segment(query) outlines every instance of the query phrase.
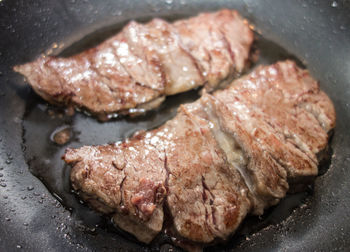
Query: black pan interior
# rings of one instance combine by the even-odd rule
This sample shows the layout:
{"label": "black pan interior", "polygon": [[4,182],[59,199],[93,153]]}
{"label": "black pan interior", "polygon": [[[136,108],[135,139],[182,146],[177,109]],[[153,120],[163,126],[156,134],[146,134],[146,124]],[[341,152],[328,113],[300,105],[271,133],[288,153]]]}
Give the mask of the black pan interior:
{"label": "black pan interior", "polygon": [[[149,247],[136,242],[131,237],[116,230],[108,222],[80,203],[70,191],[68,179],[69,168],[64,166],[59,157],[66,146],[74,147],[86,144],[99,144],[121,140],[138,130],[156,127],[174,115],[177,105],[198,98],[197,91],[172,97],[158,110],[138,119],[121,118],[107,123],[100,123],[78,112],[73,118],[65,116],[59,109],[48,106],[24,83],[23,78],[11,71],[13,65],[32,60],[41,53],[52,53],[67,56],[94,45],[115,32],[130,19],[146,20],[154,16],[163,17],[169,20],[192,15],[202,11],[223,8],[236,8],[255,25],[257,33],[262,34],[257,44],[261,52],[261,63],[271,63],[277,60],[296,56],[320,82],[322,89],[326,91],[335,103],[338,119],[332,143],[333,153],[329,170],[316,180],[313,190],[290,197],[276,208],[268,212],[263,220],[249,219],[236,236],[226,245],[207,248],[208,250],[281,251],[314,251],[345,250],[350,246],[350,242],[347,238],[350,233],[350,224],[347,210],[350,205],[348,171],[350,160],[350,150],[348,129],[350,125],[349,106],[350,94],[348,69],[350,65],[349,45],[350,31],[350,6],[347,2],[301,1],[282,2],[278,1],[142,1],[39,1],[0,1],[0,121],[0,247],[8,251],[23,249],[27,251],[118,250],[126,251],[155,250],[167,251],[173,249],[167,237],[161,237]],[[72,131],[72,140],[63,147],[51,142],[50,135],[57,128],[66,125]]]}

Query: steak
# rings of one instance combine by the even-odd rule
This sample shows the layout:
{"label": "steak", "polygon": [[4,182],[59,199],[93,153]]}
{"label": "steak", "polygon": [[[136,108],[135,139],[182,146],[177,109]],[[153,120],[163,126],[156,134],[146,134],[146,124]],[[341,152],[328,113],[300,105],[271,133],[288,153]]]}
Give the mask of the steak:
{"label": "steak", "polygon": [[253,39],[253,33],[249,28],[248,24],[236,11],[222,10],[217,12],[201,14],[196,17],[178,21],[172,24],[160,19],[154,19],[144,25],[133,21],[128,24],[116,35],[97,46],[81,53],[67,58],[47,56],[43,56],[32,62],[14,67],[14,70],[24,75],[35,91],[44,99],[55,104],[61,104],[86,110],[104,120],[111,119],[116,112],[123,114],[136,114],[156,107],[165,100],[165,96],[187,91],[194,88],[205,85],[208,90],[212,90],[218,86],[220,82],[238,75],[246,68]]}
{"label": "steak", "polygon": [[301,69],[293,61],[284,61],[268,66],[260,66],[251,73],[235,81],[227,88],[210,94],[206,93],[197,101],[180,106],[176,117],[155,130],[139,132],[129,139],[115,144],[96,146],[85,146],[78,149],[68,149],[62,159],[72,166],[71,177],[72,186],[84,200],[97,210],[112,215],[116,225],[134,235],[141,241],[148,243],[162,230],[164,221],[164,208],[170,214],[172,235],[201,244],[226,239],[235,231],[247,214],[261,215],[266,208],[276,204],[285,196],[288,191],[302,184],[310,183],[318,173],[318,154],[327,147],[329,133],[335,125],[335,112],[332,102],[306,70]]}

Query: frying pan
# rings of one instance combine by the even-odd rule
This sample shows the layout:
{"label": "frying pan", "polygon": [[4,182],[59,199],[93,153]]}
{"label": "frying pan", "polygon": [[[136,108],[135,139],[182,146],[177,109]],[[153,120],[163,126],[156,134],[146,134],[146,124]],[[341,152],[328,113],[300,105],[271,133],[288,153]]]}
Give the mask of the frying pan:
{"label": "frying pan", "polygon": [[99,144],[122,139],[131,134],[130,130],[145,129],[155,127],[171,117],[179,103],[193,99],[196,93],[171,97],[163,107],[141,119],[121,119],[102,124],[80,113],[68,118],[54,108],[48,107],[24,82],[23,78],[11,70],[14,65],[30,61],[47,50],[68,55],[95,44],[115,32],[130,19],[146,20],[154,16],[172,19],[194,15],[200,12],[225,8],[235,8],[253,24],[257,32],[277,45],[268,48],[272,52],[280,50],[278,45],[297,57],[320,82],[321,87],[333,100],[337,114],[337,124],[331,144],[333,154],[327,171],[316,179],[314,187],[297,207],[291,207],[288,215],[257,230],[233,237],[227,244],[208,247],[208,251],[343,251],[350,249],[350,168],[350,82],[350,3],[346,1],[296,1],[253,0],[239,1],[229,0],[158,1],[152,0],[140,1],[44,0],[1,0],[0,5],[0,187],[0,251],[24,250],[29,251],[173,251],[181,250],[172,246],[168,238],[162,238],[148,246],[137,242],[131,237],[110,227],[109,223],[78,202],[66,182],[69,169],[58,159],[65,147],[57,146],[49,142],[51,132],[57,127],[67,125],[71,129],[73,137],[68,145],[73,147],[85,144]]}

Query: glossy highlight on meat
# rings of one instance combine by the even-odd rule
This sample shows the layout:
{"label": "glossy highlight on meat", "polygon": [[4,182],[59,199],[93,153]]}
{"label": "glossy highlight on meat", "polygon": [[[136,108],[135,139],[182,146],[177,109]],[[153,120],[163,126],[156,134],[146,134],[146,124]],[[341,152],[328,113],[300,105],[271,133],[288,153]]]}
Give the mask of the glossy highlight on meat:
{"label": "glossy highlight on meat", "polygon": [[213,89],[222,81],[236,76],[246,68],[253,39],[253,33],[249,28],[248,24],[235,10],[222,10],[214,13],[206,13],[171,24],[163,20],[156,18],[145,24],[141,24],[133,21],[126,25],[118,34],[102,43],[98,46],[71,57],[65,58],[43,56],[32,62],[14,67],[14,70],[24,75],[35,91],[43,98],[52,103],[76,107],[87,111],[103,120],[111,119],[115,113],[126,114],[134,114],[155,108],[164,101],[165,96],[187,91],[194,88],[205,85],[209,91]]}
{"label": "glossy highlight on meat", "polygon": [[129,139],[113,144],[97,146],[86,146],[76,149],[68,149],[62,159],[72,166],[71,177],[72,186],[86,202],[99,211],[111,214],[116,225],[134,235],[142,242],[149,243],[163,229],[165,207],[172,220],[169,229],[173,236],[200,244],[208,243],[219,240],[227,240],[235,231],[247,214],[262,214],[267,207],[277,204],[288,192],[299,185],[310,183],[318,173],[318,154],[328,145],[328,133],[335,127],[335,112],[332,102],[306,70],[301,69],[292,61],[284,61],[268,66],[260,66],[251,73],[233,82],[225,89],[217,91],[212,94],[204,93],[200,99],[192,103],[183,105],[179,108],[176,117],[155,130],[139,132]]}

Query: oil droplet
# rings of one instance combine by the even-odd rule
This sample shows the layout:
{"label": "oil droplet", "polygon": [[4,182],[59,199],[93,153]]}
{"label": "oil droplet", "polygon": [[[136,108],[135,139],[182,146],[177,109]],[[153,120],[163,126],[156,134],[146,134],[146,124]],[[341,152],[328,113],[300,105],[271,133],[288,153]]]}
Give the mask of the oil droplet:
{"label": "oil droplet", "polygon": [[35,188],[32,186],[28,186],[27,189],[29,191],[31,191]]}
{"label": "oil droplet", "polygon": [[333,1],[331,5],[333,8],[336,8],[338,5],[339,4],[335,1]]}
{"label": "oil droplet", "polygon": [[23,224],[24,226],[28,226],[28,223],[24,222]]}
{"label": "oil droplet", "polygon": [[1,188],[2,187],[6,187],[7,185],[4,183],[0,183]]}
{"label": "oil droplet", "polygon": [[63,145],[65,144],[71,139],[72,135],[71,129],[70,126],[66,125],[59,127],[53,131],[53,132],[50,137],[50,140],[54,142],[59,145]]}
{"label": "oil droplet", "polygon": [[5,219],[6,221],[10,221],[11,219],[7,217]]}
{"label": "oil droplet", "polygon": [[16,248],[21,249],[23,247],[21,245],[17,245]]}

